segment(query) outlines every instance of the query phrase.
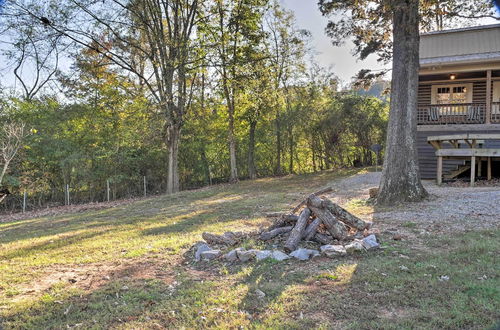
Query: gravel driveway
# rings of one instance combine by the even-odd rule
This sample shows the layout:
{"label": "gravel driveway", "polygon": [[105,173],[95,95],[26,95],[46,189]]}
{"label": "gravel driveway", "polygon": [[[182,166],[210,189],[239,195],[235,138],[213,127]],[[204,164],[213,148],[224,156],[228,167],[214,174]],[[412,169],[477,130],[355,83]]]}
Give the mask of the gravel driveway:
{"label": "gravel driveway", "polygon": [[[361,215],[363,218],[372,220],[376,225],[382,229],[410,222],[415,223],[415,229],[424,230],[462,231],[494,228],[498,228],[500,224],[500,186],[482,187],[466,187],[438,186],[432,181],[424,181],[424,185],[430,195],[427,200],[417,203],[412,203],[386,208],[380,208],[374,207],[374,213]],[[379,171],[351,176],[334,184],[334,190],[330,197],[342,206],[354,199],[368,200],[368,189],[378,186],[381,174]]]}

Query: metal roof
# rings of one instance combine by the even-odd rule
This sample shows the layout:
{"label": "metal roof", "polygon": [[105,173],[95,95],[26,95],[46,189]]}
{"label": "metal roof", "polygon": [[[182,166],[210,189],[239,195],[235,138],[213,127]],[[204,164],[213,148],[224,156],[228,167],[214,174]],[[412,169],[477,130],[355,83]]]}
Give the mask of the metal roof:
{"label": "metal roof", "polygon": [[497,61],[500,60],[500,24],[480,26],[459,29],[440,31],[422,34],[420,41],[420,64],[423,65],[474,63]]}
{"label": "metal roof", "polygon": [[444,30],[426,32],[419,35],[423,36],[430,35],[442,34],[459,32],[468,31],[487,29],[500,27],[500,23],[496,24],[484,25],[460,28]]}

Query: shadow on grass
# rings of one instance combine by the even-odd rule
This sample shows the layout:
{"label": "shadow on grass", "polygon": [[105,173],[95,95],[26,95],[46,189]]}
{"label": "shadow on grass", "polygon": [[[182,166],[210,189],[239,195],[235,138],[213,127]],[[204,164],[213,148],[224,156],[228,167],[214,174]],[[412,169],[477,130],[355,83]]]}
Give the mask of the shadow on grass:
{"label": "shadow on grass", "polygon": [[[0,243],[4,244],[20,240],[56,235],[89,228],[97,228],[104,226],[130,224],[147,220],[152,218],[158,222],[164,221],[190,213],[201,208],[209,211],[199,219],[188,219],[189,227],[193,227],[205,224],[209,221],[228,221],[248,217],[256,212],[272,211],[265,208],[260,208],[260,203],[269,204],[269,209],[295,202],[285,195],[290,192],[303,193],[305,197],[313,189],[323,186],[331,180],[357,173],[364,169],[341,169],[310,174],[294,175],[278,178],[264,178],[251,181],[243,181],[234,185],[220,185],[192,191],[185,191],[171,196],[165,195],[137,201],[129,205],[93,211],[32,219],[0,224]],[[144,233],[155,235],[162,233],[182,232],[186,228],[180,223],[165,225],[164,230],[158,229]]]}
{"label": "shadow on grass", "polygon": [[[110,280],[88,292],[70,289],[66,286],[55,286],[36,301],[30,301],[3,312],[4,328],[63,328],[77,325],[81,327],[172,328],[235,328],[239,327],[290,328],[307,328],[311,327],[372,329],[379,328],[481,328],[495,325],[500,307],[498,271],[492,268],[497,258],[494,252],[498,245],[498,232],[472,233],[462,238],[450,236],[432,240],[429,244],[436,248],[443,244],[449,246],[445,254],[439,251],[424,253],[416,251],[406,242],[392,242],[382,251],[337,260],[319,259],[307,262],[289,261],[282,263],[268,261],[230,266],[219,263],[200,265],[195,268],[181,266],[183,261],[173,267],[138,261],[119,269],[114,270]],[[267,295],[259,299],[255,292],[257,288]],[[449,281],[439,281],[441,275],[449,276]],[[408,267],[408,271],[401,270],[400,266]],[[409,258],[400,258],[402,252]]]}
{"label": "shadow on grass", "polygon": [[43,253],[50,250],[62,248],[67,246],[77,244],[81,242],[101,235],[104,231],[94,231],[90,232],[86,232],[78,234],[72,234],[66,235],[37,243],[32,243],[26,247],[9,250],[9,252],[4,253],[0,252],[0,256],[3,258],[8,259],[19,257],[28,257],[35,254]]}

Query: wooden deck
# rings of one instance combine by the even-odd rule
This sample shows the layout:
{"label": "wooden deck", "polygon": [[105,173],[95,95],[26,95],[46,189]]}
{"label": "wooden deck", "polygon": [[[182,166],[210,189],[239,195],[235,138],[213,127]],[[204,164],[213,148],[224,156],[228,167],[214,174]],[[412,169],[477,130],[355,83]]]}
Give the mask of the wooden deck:
{"label": "wooden deck", "polygon": [[[437,183],[441,185],[443,174],[443,159],[454,159],[461,160],[470,159],[471,163],[470,169],[471,171],[471,186],[474,186],[476,170],[476,160],[478,163],[478,176],[481,176],[481,161],[487,161],[487,179],[491,181],[491,163],[493,159],[500,159],[500,148],[483,148],[485,141],[496,140],[500,140],[500,134],[464,133],[466,134],[460,134],[433,136],[427,137],[427,142],[435,148],[435,154],[437,157]],[[452,148],[442,148],[446,143]],[[460,148],[465,145],[469,147]]]}

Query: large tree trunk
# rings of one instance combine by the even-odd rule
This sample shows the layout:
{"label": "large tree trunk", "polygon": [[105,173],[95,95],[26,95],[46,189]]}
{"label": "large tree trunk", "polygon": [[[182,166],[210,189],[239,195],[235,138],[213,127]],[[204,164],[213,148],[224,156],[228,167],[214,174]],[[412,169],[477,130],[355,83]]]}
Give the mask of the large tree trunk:
{"label": "large tree trunk", "polygon": [[248,166],[249,178],[252,179],[256,179],[257,175],[255,165],[255,132],[257,123],[256,121],[252,121],[250,122],[249,133],[249,137],[248,158]]}
{"label": "large tree trunk", "polygon": [[180,138],[180,127],[173,125],[167,125],[167,138],[168,160],[167,183],[167,193],[170,194],[175,193],[179,191],[179,185],[178,162],[178,154]]}
{"label": "large tree trunk", "polygon": [[421,183],[419,171],[416,144],[416,126],[419,54],[419,27],[418,0],[394,0],[393,5],[393,59],[391,91],[390,111],[384,165],[377,203],[385,205],[405,201],[420,201],[428,194]]}

